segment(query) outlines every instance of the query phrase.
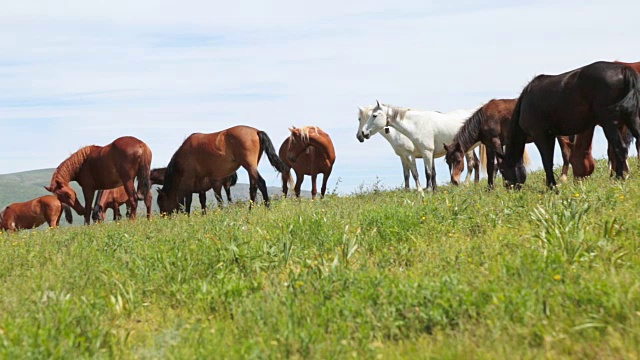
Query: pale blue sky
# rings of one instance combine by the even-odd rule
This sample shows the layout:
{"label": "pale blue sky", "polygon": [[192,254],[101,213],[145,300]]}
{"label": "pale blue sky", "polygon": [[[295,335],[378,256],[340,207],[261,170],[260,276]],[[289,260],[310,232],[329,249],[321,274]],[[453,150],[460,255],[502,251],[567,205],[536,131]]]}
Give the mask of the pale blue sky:
{"label": "pale blue sky", "polygon": [[[194,132],[214,132],[240,123],[266,130],[277,147],[286,138],[288,126],[319,125],[333,137],[338,157],[329,188],[340,178],[339,192],[346,193],[379,179],[390,188],[402,184],[401,165],[384,138],[377,136],[361,144],[356,140],[357,106],[379,101],[419,109],[444,111],[475,107],[493,98],[514,98],[535,74],[563,72],[599,60],[640,61],[637,38],[640,3],[636,1],[403,1],[330,1],[316,2],[284,1],[88,1],[5,1],[0,17],[0,174],[54,167],[75,150],[87,144],[103,145],[122,135],[134,135],[147,142],[154,152],[153,167],[164,166],[184,138]],[[265,161],[260,168],[269,185],[279,186],[278,176]],[[449,182],[443,159],[437,159],[438,182]],[[594,148],[597,158],[605,153],[605,140],[599,132]],[[539,167],[538,151],[531,148],[535,167]],[[246,181],[246,174],[241,170],[240,181]]]}

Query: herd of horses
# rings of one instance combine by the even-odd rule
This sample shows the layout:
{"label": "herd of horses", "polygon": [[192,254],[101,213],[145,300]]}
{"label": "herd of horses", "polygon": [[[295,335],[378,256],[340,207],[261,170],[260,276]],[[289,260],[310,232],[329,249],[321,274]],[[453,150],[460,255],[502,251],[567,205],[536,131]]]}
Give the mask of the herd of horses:
{"label": "herd of horses", "polygon": [[[475,181],[479,182],[479,166],[481,162],[487,167],[489,188],[493,187],[497,171],[501,173],[507,187],[519,188],[525,183],[528,158],[524,145],[532,141],[540,152],[548,186],[554,188],[557,183],[552,169],[555,141],[559,143],[563,157],[562,179],[567,179],[569,164],[576,178],[588,177],[595,169],[591,146],[595,125],[601,126],[608,141],[608,153],[612,174],[623,180],[629,170],[627,162],[628,147],[634,137],[640,148],[640,63],[605,62],[601,61],[558,75],[538,75],[526,86],[517,99],[495,99],[474,110],[459,110],[447,113],[414,110],[380,103],[359,109],[357,139],[361,142],[380,132],[401,159],[406,189],[412,174],[419,192],[423,192],[416,165],[416,158],[423,158],[427,190],[436,190],[434,159],[444,156],[450,171],[451,183],[458,186],[466,159],[468,182],[475,170]],[[271,204],[265,181],[257,169],[263,153],[274,168],[282,174],[282,189],[285,197],[293,183],[290,170],[296,173],[295,194],[298,198],[304,175],[312,177],[312,198],[317,194],[316,177],[322,173],[321,197],[325,195],[327,182],[336,158],[335,150],[328,134],[318,127],[292,128],[277,154],[268,135],[263,131],[247,126],[235,126],[222,131],[209,134],[195,133],[189,136],[175,152],[166,168],[151,169],[152,152],[145,143],[134,137],[122,137],[105,146],[86,146],[71,155],[56,168],[46,189],[53,194],[22,203],[9,204],[0,215],[0,230],[13,230],[37,227],[46,222],[52,227],[58,226],[63,213],[71,223],[71,208],[84,217],[85,223],[104,220],[106,209],[113,208],[115,220],[121,217],[119,206],[126,204],[128,218],[136,219],[138,201],[144,201],[149,219],[152,211],[151,185],[158,184],[157,203],[162,213],[190,212],[192,194],[199,193],[202,210],[206,211],[206,191],[214,189],[218,204],[222,204],[222,187],[231,203],[230,187],[237,182],[237,170],[241,167],[248,172],[250,209],[256,201],[257,191],[261,192],[265,207]],[[85,202],[83,206],[70,184],[74,180],[81,186]],[[473,150],[480,145],[480,160]],[[97,190],[97,201],[92,205]]]}

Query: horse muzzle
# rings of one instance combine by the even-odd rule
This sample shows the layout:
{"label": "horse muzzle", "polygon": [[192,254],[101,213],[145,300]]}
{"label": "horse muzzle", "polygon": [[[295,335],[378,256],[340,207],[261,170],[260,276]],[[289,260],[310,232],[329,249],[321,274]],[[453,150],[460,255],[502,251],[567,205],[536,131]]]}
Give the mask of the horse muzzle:
{"label": "horse muzzle", "polygon": [[362,133],[358,133],[356,137],[357,137],[358,141],[362,143],[365,141],[364,137]]}

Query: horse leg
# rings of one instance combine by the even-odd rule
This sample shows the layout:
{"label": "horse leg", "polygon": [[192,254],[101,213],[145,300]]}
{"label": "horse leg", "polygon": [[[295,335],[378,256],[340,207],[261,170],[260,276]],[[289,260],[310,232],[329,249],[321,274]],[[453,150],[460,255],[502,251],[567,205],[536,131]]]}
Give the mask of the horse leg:
{"label": "horse leg", "polygon": [[433,163],[433,150],[426,150],[422,152],[422,153],[427,184],[426,185],[427,190],[432,189],[430,190],[435,190],[433,185],[432,182],[433,178],[432,175],[433,167],[432,169]]}
{"label": "horse leg", "polygon": [[222,192],[221,194],[222,188],[222,186],[217,186],[213,188],[215,197],[219,208],[222,208],[223,203]]}
{"label": "horse leg", "polygon": [[134,185],[134,179],[130,179],[123,182],[124,188],[128,198],[126,204],[130,209],[130,214],[128,214],[128,218],[132,220],[136,219],[138,200],[138,195]]}
{"label": "horse leg", "polygon": [[475,152],[474,150],[472,153],[473,154],[474,162],[473,170],[475,171],[475,175],[474,180],[475,183],[479,183],[480,179],[480,161]]}
{"label": "horse leg", "polygon": [[402,165],[404,180],[405,186],[405,190],[409,190],[410,188],[410,172],[408,163],[408,159],[404,158],[405,157],[400,157]]}
{"label": "horse leg", "polygon": [[570,151],[569,161],[573,170],[574,179],[586,178],[592,174],[595,168],[595,163],[592,154],[592,141],[595,128],[593,127],[575,136],[575,141],[573,146]]}
{"label": "horse leg", "polygon": [[535,143],[541,155],[542,160],[544,169],[546,174],[546,183],[549,188],[556,188],[556,183],[555,178],[553,172],[553,156],[555,144],[554,141],[554,136],[545,134],[545,135],[537,137]]}
{"label": "horse leg", "polygon": [[604,131],[606,137],[608,141],[609,146],[612,146],[613,150],[615,154],[615,168],[616,178],[620,179],[624,179],[624,164],[626,161],[627,147],[619,132],[617,127],[612,121],[601,125]]}
{"label": "horse leg", "polygon": [[411,172],[411,176],[413,176],[413,179],[416,183],[416,187],[421,194],[422,191],[422,186],[420,183],[420,177],[418,173],[418,168],[416,165],[416,160],[415,156],[411,155],[409,157],[408,166],[409,164],[409,169]]}
{"label": "horse leg", "polygon": [[560,181],[567,182],[568,180],[569,160],[571,152],[570,146],[564,141],[562,137],[558,136],[557,138],[557,142],[560,148],[563,160],[563,164],[561,174]]}
{"label": "horse leg", "polygon": [[314,200],[316,199],[317,189],[317,182],[316,184],[317,177],[317,173],[313,173],[311,176],[312,184],[312,200]]}
{"label": "horse leg", "polygon": [[296,171],[295,170],[296,176],[296,182],[294,188],[295,196],[298,198],[300,198],[301,190],[301,186],[304,180],[304,173]]}
{"label": "horse leg", "polygon": [[486,154],[487,160],[486,158],[487,163],[486,164],[488,180],[488,185],[489,189],[493,189],[494,187],[495,173],[495,166],[496,152],[492,147],[488,146],[486,148]]}
{"label": "horse leg", "polygon": [[323,174],[323,180],[321,188],[321,198],[324,198],[326,191],[328,179],[331,173],[331,168],[330,170]]}
{"label": "horse leg", "polygon": [[[467,164],[467,172],[465,180],[465,184],[469,183],[473,174],[473,170],[477,167],[479,167],[479,162],[475,154],[476,153],[472,150],[465,154],[465,156]],[[479,176],[479,174],[477,170],[476,171],[476,175]],[[435,165],[433,168],[435,169]],[[478,181],[477,179],[476,182]]]}
{"label": "horse leg", "polygon": [[152,215],[152,213],[153,207],[152,209],[153,196],[151,191],[148,191],[146,195],[145,194],[145,199],[144,201],[147,212],[147,219],[151,219]]}
{"label": "horse leg", "polygon": [[85,225],[90,225],[91,217],[91,204],[93,204],[95,190],[91,188],[84,188],[83,186],[82,191],[83,189],[83,194],[85,201],[85,213],[84,215]]}
{"label": "horse leg", "polygon": [[229,186],[225,186],[224,188],[226,193],[228,204],[231,204],[232,202],[231,191],[231,187]]}
{"label": "horse leg", "polygon": [[269,196],[267,190],[266,182],[259,173],[258,176],[258,188],[260,191],[262,195],[265,206],[268,208],[270,207],[270,201]]}
{"label": "horse leg", "polygon": [[[113,206],[112,208],[113,214],[113,220],[116,221],[120,221],[122,217],[120,209],[121,208],[117,206]],[[130,215],[130,211],[131,211],[128,205],[127,204],[127,209],[126,216],[129,217]]]}
{"label": "horse leg", "polygon": [[432,178],[431,182],[432,184],[432,188],[435,193],[437,185],[436,182],[436,174],[435,161],[435,157],[432,161],[431,167],[432,171],[431,170]]}
{"label": "horse leg", "polygon": [[190,215],[190,213],[193,197],[193,193],[189,192],[183,197],[184,211],[188,214],[186,215]]}
{"label": "horse leg", "polygon": [[[290,176],[291,176],[290,169],[286,170],[281,173],[282,187],[283,197],[286,198],[288,193],[288,184]],[[229,192],[226,188],[227,192],[227,193],[229,197]]]}
{"label": "horse leg", "polygon": [[206,191],[202,191],[198,193],[199,197],[199,201],[201,206],[201,211],[203,215],[205,215],[207,211],[207,204]]}

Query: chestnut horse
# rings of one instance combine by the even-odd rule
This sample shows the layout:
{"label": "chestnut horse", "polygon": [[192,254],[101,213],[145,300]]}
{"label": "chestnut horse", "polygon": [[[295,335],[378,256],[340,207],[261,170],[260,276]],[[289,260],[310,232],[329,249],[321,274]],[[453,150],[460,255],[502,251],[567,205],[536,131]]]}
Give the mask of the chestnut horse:
{"label": "chestnut horse", "polygon": [[130,216],[131,209],[128,203],[128,196],[123,186],[114,189],[99,190],[96,199],[92,214],[92,219],[96,222],[105,220],[106,216],[106,210],[110,208],[113,212],[113,220],[118,221],[122,218],[120,210],[120,206],[127,203],[127,211],[126,216]]}
{"label": "chestnut horse", "polygon": [[623,178],[623,165],[626,161],[626,146],[618,130],[619,125],[626,125],[636,139],[640,136],[640,75],[634,70],[624,65],[608,62],[597,62],[560,75],[540,75],[533,79],[524,89],[519,98],[511,120],[507,149],[500,169],[507,186],[512,185],[518,187],[526,181],[526,170],[520,166],[528,133],[532,137],[541,155],[546,177],[547,186],[555,188],[556,182],[552,171],[554,146],[553,141],[555,136],[579,134],[598,125],[602,127],[609,143],[615,151],[616,167],[615,171],[618,178]]}
{"label": "chestnut horse", "polygon": [[[306,126],[302,128],[290,128],[291,135],[282,143],[279,151],[280,157],[288,167],[293,169],[296,174],[296,181],[294,189],[296,197],[300,197],[301,186],[305,175],[311,176],[312,182],[312,199],[316,199],[317,189],[316,180],[319,173],[323,173],[323,180],[321,190],[321,197],[324,198],[326,191],[326,186],[336,157],[334,148],[330,137],[320,128],[313,126]],[[283,192],[286,197],[288,190],[287,186],[290,181],[291,176],[290,171],[282,172]]]}
{"label": "chestnut horse", "polygon": [[[234,172],[233,174],[222,179],[215,179],[205,178],[195,184],[192,193],[188,194],[185,198],[180,200],[180,204],[184,206],[184,210],[188,213],[190,213],[193,193],[198,193],[201,207],[203,213],[206,213],[207,205],[206,192],[211,189],[213,189],[219,208],[223,207],[222,190],[224,187],[228,203],[232,203],[231,191],[231,187],[236,185],[238,177],[237,172]],[[166,172],[166,168],[151,169],[151,181],[152,185],[164,185],[164,181]]]}
{"label": "chestnut horse", "polygon": [[64,210],[66,221],[71,224],[73,220],[71,209],[68,205],[61,203],[54,195],[47,195],[25,202],[9,204],[0,214],[0,230],[16,231],[20,229],[30,229],[38,227],[46,222],[51,227],[58,227]]}
{"label": "chestnut horse", "polygon": [[189,136],[175,153],[169,163],[164,180],[164,186],[159,190],[157,201],[162,213],[170,214],[179,209],[179,199],[183,199],[192,193],[196,184],[206,178],[220,179],[232,175],[238,168],[243,167],[248,171],[250,186],[250,209],[255,202],[257,190],[261,191],[265,205],[269,206],[270,202],[265,181],[258,171],[258,163],[264,151],[270,163],[279,172],[287,171],[287,167],[278,156],[268,135],[264,132],[248,126],[236,126],[219,132],[208,134],[196,133]]}
{"label": "chestnut horse", "polygon": [[[574,176],[581,178],[589,176],[592,174],[595,168],[595,162],[591,153],[594,128],[587,130],[581,134],[577,135],[570,161],[574,170]],[[616,167],[615,154],[613,147],[609,143],[607,151],[612,174]],[[628,148],[633,138],[624,125],[619,128],[620,133]],[[640,73],[640,62],[632,63],[627,63],[616,61],[615,62],[629,67]],[[640,142],[636,140],[636,147],[640,165]],[[623,165],[623,172],[629,172],[628,165],[625,161]]]}
{"label": "chestnut horse", "polygon": [[[496,159],[499,165],[501,160],[496,157],[496,153],[503,153],[502,147],[505,143],[508,134],[509,122],[518,99],[493,99],[482,106],[466,121],[454,137],[452,143],[443,145],[446,151],[445,159],[449,167],[452,182],[455,186],[460,184],[460,175],[464,169],[464,156],[467,151],[475,146],[478,141],[486,146],[486,155],[481,146],[481,162],[487,169],[489,187],[493,189],[496,170]],[[565,180],[568,174],[570,149],[568,138],[558,136],[557,141],[562,151],[563,161],[562,176]],[[530,161],[526,149],[523,155],[524,166],[528,166]],[[532,138],[527,138],[527,143],[531,142]]]}
{"label": "chestnut horse", "polygon": [[[84,215],[86,225],[90,224],[91,216],[91,209],[94,197],[94,191],[102,189],[111,189],[124,186],[128,197],[128,203],[131,208],[130,218],[135,220],[138,199],[144,199],[147,210],[147,217],[150,218],[152,209],[152,199],[150,189],[149,175],[152,156],[151,150],[145,143],[134,137],[126,136],[117,139],[104,147],[95,145],[83,147],[61,163],[52,175],[50,186],[44,188],[55,194],[61,202],[69,205],[80,215]],[[85,201],[85,206],[81,205],[74,190],[69,185],[69,181],[76,181],[81,186]],[[133,183],[137,176],[138,183],[137,195]]]}

